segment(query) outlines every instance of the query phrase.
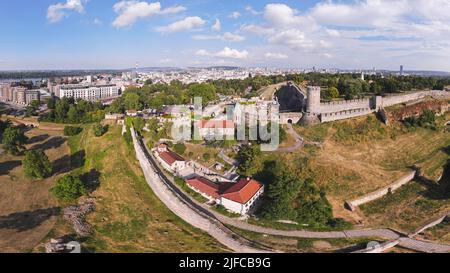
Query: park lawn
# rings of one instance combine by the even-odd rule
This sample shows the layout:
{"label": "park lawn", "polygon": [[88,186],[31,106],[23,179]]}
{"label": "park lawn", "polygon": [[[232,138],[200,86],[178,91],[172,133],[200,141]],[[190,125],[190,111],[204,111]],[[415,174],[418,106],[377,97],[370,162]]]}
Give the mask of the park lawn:
{"label": "park lawn", "polygon": [[[69,140],[73,153],[80,150],[85,150],[86,156],[84,165],[78,172],[86,172],[95,169],[101,173],[100,184],[93,196],[96,200],[96,210],[88,216],[87,221],[92,225],[94,233],[83,242],[84,249],[93,252],[221,252],[228,251],[210,236],[199,230],[190,226],[169,211],[155,196],[146,182],[138,162],[135,158],[134,151],[128,148],[121,135],[121,127],[113,126],[105,135],[99,138],[94,137],[91,130],[85,130],[81,135]],[[59,233],[55,229],[55,234]]]}
{"label": "park lawn", "polygon": [[25,177],[21,161],[23,160],[24,156],[0,155],[0,220],[2,224],[0,228],[0,252],[29,252],[42,241],[53,227],[57,221],[60,210],[57,200],[49,193],[49,189],[54,185],[57,178],[63,175],[64,171],[61,167],[65,165],[69,165],[70,159],[69,158],[70,150],[64,137],[61,132],[44,130],[35,128],[26,132],[29,139],[26,149],[36,148],[40,148],[44,150],[50,161],[54,163],[54,169],[56,174],[46,179],[33,181]]}

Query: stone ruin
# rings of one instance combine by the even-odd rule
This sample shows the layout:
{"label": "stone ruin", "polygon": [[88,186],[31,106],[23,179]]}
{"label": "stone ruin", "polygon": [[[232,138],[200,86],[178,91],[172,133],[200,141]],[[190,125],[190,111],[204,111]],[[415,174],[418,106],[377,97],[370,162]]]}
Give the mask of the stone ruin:
{"label": "stone ruin", "polygon": [[86,215],[95,210],[95,204],[93,199],[89,199],[84,202],[77,205],[69,206],[63,210],[64,219],[65,219],[72,224],[75,231],[79,236],[88,236],[91,231],[91,227],[86,221]]}

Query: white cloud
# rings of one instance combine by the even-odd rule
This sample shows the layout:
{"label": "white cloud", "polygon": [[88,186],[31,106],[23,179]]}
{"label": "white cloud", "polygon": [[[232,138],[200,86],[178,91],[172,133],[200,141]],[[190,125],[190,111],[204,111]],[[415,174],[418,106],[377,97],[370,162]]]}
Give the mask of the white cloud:
{"label": "white cloud", "polygon": [[339,31],[334,29],[326,29],[325,31],[329,36],[334,37],[340,37],[341,35]]}
{"label": "white cloud", "polygon": [[236,49],[228,48],[230,47],[225,47],[224,49],[218,52],[214,53],[208,51],[203,49],[196,52],[196,55],[199,56],[217,57],[221,58],[240,59],[245,59],[247,58],[249,54],[247,50],[240,51]]}
{"label": "white cloud", "polygon": [[68,11],[73,11],[78,13],[82,13],[84,12],[84,8],[83,4],[87,1],[77,0],[68,0],[64,3],[60,3],[54,4],[49,6],[47,10],[47,18],[51,23],[55,23],[61,21],[64,17],[68,16]]}
{"label": "white cloud", "polygon": [[253,24],[246,24],[248,25],[243,25],[239,28],[242,32],[254,34],[259,35],[264,35],[272,33],[274,30],[271,28]]}
{"label": "white cloud", "polygon": [[160,32],[165,32],[170,33],[184,31],[189,30],[203,26],[206,22],[201,18],[197,16],[193,16],[195,17],[187,17],[179,21],[177,21],[167,26],[159,27],[156,30]]}
{"label": "white cloud", "polygon": [[245,10],[253,15],[255,15],[255,16],[260,14],[261,13],[253,9],[254,8],[250,6],[246,6],[245,9]]}
{"label": "white cloud", "polygon": [[290,30],[286,30],[279,32],[268,38],[269,43],[288,46],[289,47],[293,49],[298,49],[311,48],[314,46],[313,43],[305,38],[305,34],[301,31],[296,29],[288,29]]}
{"label": "white cloud", "polygon": [[288,6],[284,4],[268,4],[265,8],[264,17],[269,23],[275,26],[287,26],[295,24],[299,22],[300,18],[300,17],[296,16],[296,11]]}
{"label": "white cloud", "polygon": [[169,14],[175,14],[183,12],[187,10],[187,8],[183,6],[179,5],[175,5],[177,6],[174,6],[164,9],[160,11],[160,14],[164,15]]}
{"label": "white cloud", "polygon": [[161,9],[161,5],[160,2],[151,3],[144,1],[128,0],[124,0],[117,3],[113,6],[113,9],[118,15],[113,22],[113,26],[117,28],[129,27],[135,23],[140,19],[151,17],[157,15],[161,15],[174,14],[182,12],[186,10],[186,8],[182,6],[178,5],[164,9]]}
{"label": "white cloud", "polygon": [[216,19],[215,23],[212,27],[212,30],[215,31],[219,32],[221,29],[221,21],[218,19]]}
{"label": "white cloud", "polygon": [[289,57],[285,54],[279,53],[273,53],[269,52],[265,54],[265,57],[269,59],[286,59]]}
{"label": "white cloud", "polygon": [[240,12],[236,11],[234,12],[232,12],[229,16],[229,18],[237,19],[238,18],[241,16]]}
{"label": "white cloud", "polygon": [[245,40],[245,37],[235,34],[228,32],[227,32],[222,35],[196,35],[192,37],[195,40],[218,40],[234,42],[240,42]]}
{"label": "white cloud", "polygon": [[100,19],[96,18],[93,20],[93,23],[96,25],[102,25],[103,23]]}

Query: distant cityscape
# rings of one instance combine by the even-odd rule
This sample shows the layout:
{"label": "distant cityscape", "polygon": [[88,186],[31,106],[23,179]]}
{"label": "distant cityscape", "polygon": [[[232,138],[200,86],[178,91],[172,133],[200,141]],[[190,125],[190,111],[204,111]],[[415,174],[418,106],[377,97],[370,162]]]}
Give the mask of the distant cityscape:
{"label": "distant cityscape", "polygon": [[[359,73],[364,80],[364,75],[399,76],[417,75],[422,76],[445,76],[450,73],[429,71],[405,71],[403,64],[398,71],[370,69],[358,69],[350,70],[313,68],[307,69],[256,68],[222,67],[196,68],[137,68],[121,71],[24,71],[0,72],[0,100],[6,102],[18,105],[28,105],[35,100],[41,101],[53,96],[61,98],[69,97],[91,101],[107,101],[118,97],[130,86],[140,87],[149,82],[155,84],[159,83],[168,84],[174,81],[179,81],[184,84],[201,83],[217,80],[240,80],[256,76],[270,76],[307,73],[325,73],[329,74],[350,73]],[[2,77],[11,76],[10,80]],[[30,74],[34,77],[29,79]]]}

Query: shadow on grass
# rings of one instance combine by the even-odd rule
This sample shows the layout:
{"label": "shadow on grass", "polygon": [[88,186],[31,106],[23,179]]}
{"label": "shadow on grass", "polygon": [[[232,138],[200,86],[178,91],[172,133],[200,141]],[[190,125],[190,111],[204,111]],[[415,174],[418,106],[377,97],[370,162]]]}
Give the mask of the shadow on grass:
{"label": "shadow on grass", "polygon": [[85,150],[81,150],[71,155],[66,155],[61,158],[60,158],[53,162],[53,166],[54,174],[58,174],[67,173],[79,168],[83,167],[85,163],[85,158],[86,154]]}
{"label": "shadow on grass", "polygon": [[33,211],[15,213],[5,216],[0,216],[0,229],[9,229],[16,230],[22,232],[27,230],[32,229],[40,225],[44,222],[52,217],[60,214],[60,207],[52,207],[54,208],[41,209]]}
{"label": "shadow on grass", "polygon": [[44,134],[42,135],[36,136],[29,138],[27,144],[33,144],[47,140],[50,136],[48,134]]}
{"label": "shadow on grass", "polygon": [[421,193],[423,196],[433,200],[441,200],[450,199],[450,158],[447,162],[446,166],[444,167],[444,171],[442,177],[439,181],[440,182],[436,183],[427,179],[423,177],[418,177],[418,181],[424,185],[428,189],[422,193]]}
{"label": "shadow on grass", "polygon": [[101,173],[95,169],[91,169],[89,172],[82,174],[80,178],[87,187],[89,192],[91,193],[95,191],[100,185],[100,179]]}
{"label": "shadow on grass", "polygon": [[62,146],[66,141],[67,140],[61,137],[54,137],[41,144],[40,144],[35,145],[31,148],[35,150],[39,149],[46,150],[60,148],[58,147]]}
{"label": "shadow on grass", "polygon": [[22,162],[20,161],[6,161],[8,162],[4,162],[0,163],[0,176],[9,174],[10,170],[11,171],[22,164]]}

